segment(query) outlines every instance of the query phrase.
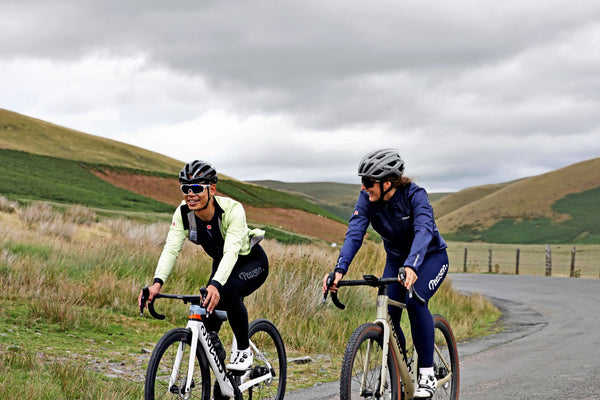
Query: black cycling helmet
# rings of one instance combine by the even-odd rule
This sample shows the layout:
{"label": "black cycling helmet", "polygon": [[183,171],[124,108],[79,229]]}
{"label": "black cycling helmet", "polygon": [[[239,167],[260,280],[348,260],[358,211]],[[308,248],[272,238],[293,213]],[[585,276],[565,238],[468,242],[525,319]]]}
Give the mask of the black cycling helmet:
{"label": "black cycling helmet", "polygon": [[358,176],[379,180],[386,178],[398,178],[402,177],[404,170],[404,162],[396,149],[382,149],[370,152],[361,159],[358,169]]}
{"label": "black cycling helmet", "polygon": [[217,172],[212,165],[207,162],[200,160],[195,160],[186,164],[180,172],[179,177],[179,182],[183,184],[203,183],[206,184],[216,184],[218,180]]}

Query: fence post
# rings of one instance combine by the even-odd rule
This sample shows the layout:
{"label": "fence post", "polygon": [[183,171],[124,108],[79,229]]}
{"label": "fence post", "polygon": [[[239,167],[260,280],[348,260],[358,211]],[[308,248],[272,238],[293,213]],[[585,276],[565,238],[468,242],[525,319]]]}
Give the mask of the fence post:
{"label": "fence post", "polygon": [[488,249],[488,272],[491,273],[492,273],[492,249],[490,246]]}
{"label": "fence post", "polygon": [[551,254],[551,250],[549,245],[546,245],[545,253],[546,255],[546,268],[545,275],[547,276],[551,276],[552,267]]}
{"label": "fence post", "polygon": [[463,272],[467,273],[467,255],[468,251],[466,246],[464,249],[464,257]]}
{"label": "fence post", "polygon": [[571,256],[571,262],[570,273],[570,277],[575,277],[575,263],[576,247],[574,246],[572,247]]}
{"label": "fence post", "polygon": [[516,250],[516,261],[515,274],[518,275],[519,275],[519,268],[520,254],[520,250],[518,247]]}

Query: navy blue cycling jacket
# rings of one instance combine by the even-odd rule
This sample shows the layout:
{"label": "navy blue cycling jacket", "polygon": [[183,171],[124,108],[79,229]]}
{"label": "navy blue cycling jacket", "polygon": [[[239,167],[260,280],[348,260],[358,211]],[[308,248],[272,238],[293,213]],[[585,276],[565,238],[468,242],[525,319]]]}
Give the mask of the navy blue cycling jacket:
{"label": "navy blue cycling jacket", "polygon": [[349,265],[361,246],[369,223],[382,238],[389,262],[399,266],[409,266],[417,272],[427,254],[444,250],[447,246],[437,229],[434,219],[433,210],[425,190],[413,182],[403,187],[399,187],[389,201],[381,201],[370,203],[367,192],[361,191],[353,213],[350,219],[344,243],[341,250],[336,267],[336,271],[346,274]]}

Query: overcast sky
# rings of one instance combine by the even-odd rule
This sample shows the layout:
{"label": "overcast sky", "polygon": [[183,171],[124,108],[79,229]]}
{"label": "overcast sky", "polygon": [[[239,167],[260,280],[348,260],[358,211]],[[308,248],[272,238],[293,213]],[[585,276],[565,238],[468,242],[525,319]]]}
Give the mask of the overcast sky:
{"label": "overcast sky", "polygon": [[369,149],[396,147],[406,161],[406,173],[431,192],[452,191],[476,185],[502,182],[534,175],[600,156],[600,1],[594,0],[357,1],[353,0],[302,1],[158,0],[78,0],[60,1],[0,0],[0,107],[92,134],[140,146],[186,162],[197,158],[211,161],[220,172],[244,180],[320,181],[357,182],[357,162]]}

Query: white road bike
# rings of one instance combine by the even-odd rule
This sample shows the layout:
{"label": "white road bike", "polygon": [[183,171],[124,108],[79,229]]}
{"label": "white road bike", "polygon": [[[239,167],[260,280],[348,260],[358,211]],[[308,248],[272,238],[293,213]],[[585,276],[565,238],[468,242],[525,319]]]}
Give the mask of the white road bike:
{"label": "white road bike", "polygon": [[[246,371],[226,371],[223,357],[219,357],[219,346],[223,347],[216,333],[208,332],[204,322],[207,318],[217,318],[223,321],[227,319],[226,312],[218,310],[209,315],[206,309],[201,306],[203,297],[201,288],[201,295],[158,294],[148,306],[149,313],[158,320],[166,317],[155,311],[154,304],[159,298],[178,299],[190,305],[187,326],[171,329],[156,344],[148,364],[145,382],[145,400],[166,399],[192,399],[211,400],[211,387],[215,386],[212,398],[219,400],[233,398],[237,400],[249,399],[268,400],[282,400],[285,394],[287,371],[286,353],[283,341],[279,332],[275,325],[267,319],[258,319],[250,323],[249,330],[250,346],[254,355],[254,364]],[[141,316],[148,296],[148,289],[144,288],[140,312]],[[212,385],[211,371],[215,379]]]}

